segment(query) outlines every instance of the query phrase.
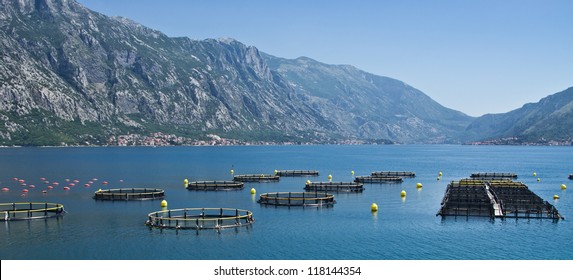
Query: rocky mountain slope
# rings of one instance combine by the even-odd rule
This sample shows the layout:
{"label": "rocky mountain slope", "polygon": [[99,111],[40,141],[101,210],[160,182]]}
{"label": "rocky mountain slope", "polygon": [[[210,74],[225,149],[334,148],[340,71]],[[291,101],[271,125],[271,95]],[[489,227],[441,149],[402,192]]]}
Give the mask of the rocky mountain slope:
{"label": "rocky mountain slope", "polygon": [[421,142],[426,143],[455,141],[459,139],[458,132],[466,127],[474,119],[460,112],[445,108],[420,91],[400,81],[391,78],[374,75],[360,70],[350,65],[329,65],[304,57],[291,60],[280,58],[265,54],[264,57],[271,69],[275,71],[289,83],[299,95],[308,96],[307,103],[318,110],[329,119],[336,119],[344,130],[351,131],[359,138],[381,138],[392,139],[402,142]]}
{"label": "rocky mountain slope", "polygon": [[573,139],[573,96],[573,88],[569,88],[561,92],[546,97],[535,103],[527,104],[520,108],[503,114],[489,114],[479,117],[468,126],[465,133],[468,140],[486,140],[504,138],[510,137],[517,138],[517,142],[542,142],[550,140],[555,140],[560,141]]}
{"label": "rocky mountain slope", "polygon": [[262,54],[255,48],[231,39],[192,40],[188,38],[172,38],[124,18],[109,17],[90,10],[71,0],[0,0],[0,145],[104,144],[111,135],[161,132],[199,139],[209,134],[246,140],[301,141],[325,142],[344,139],[382,139],[405,143],[424,142],[429,143],[458,141],[457,131],[466,126],[473,118],[441,106],[419,91],[399,81],[369,74],[349,66],[325,65],[309,59],[286,60]]}

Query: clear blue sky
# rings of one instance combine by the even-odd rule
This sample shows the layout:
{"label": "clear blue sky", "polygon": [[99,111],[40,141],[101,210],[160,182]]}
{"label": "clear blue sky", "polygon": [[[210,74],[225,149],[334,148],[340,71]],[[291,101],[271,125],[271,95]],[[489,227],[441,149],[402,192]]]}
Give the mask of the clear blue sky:
{"label": "clear blue sky", "polygon": [[143,0],[77,0],[94,11],[113,16],[123,16],[171,36],[182,36],[198,39],[230,37],[270,54],[286,58],[306,56],[328,64],[349,64],[369,72],[398,79],[424,92],[442,105],[475,116],[490,113],[507,112],[573,86],[573,1],[486,0],[476,1],[443,0],[393,1],[323,1],[297,0],[281,1],[259,0],[254,1],[240,0],[169,0],[165,1]]}

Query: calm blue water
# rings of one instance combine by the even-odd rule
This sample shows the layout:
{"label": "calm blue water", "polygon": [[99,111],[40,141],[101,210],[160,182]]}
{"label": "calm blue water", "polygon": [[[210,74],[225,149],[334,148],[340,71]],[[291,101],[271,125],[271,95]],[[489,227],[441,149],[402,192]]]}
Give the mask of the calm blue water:
{"label": "calm blue water", "polygon": [[[68,212],[63,218],[47,220],[0,222],[0,259],[63,259],[67,260],[118,259],[230,259],[353,259],[394,260],[557,259],[573,259],[573,205],[573,197],[559,188],[562,183],[573,185],[567,177],[573,170],[573,147],[458,146],[454,145],[382,145],[378,146],[284,146],[113,148],[0,148],[0,187],[9,187],[10,192],[0,192],[0,202],[16,202],[25,201],[62,203]],[[513,172],[537,194],[554,205],[566,219],[555,223],[550,220],[490,220],[486,218],[441,218],[436,216],[448,182],[469,176],[473,172],[495,172]],[[165,189],[170,209],[190,207],[228,207],[252,210],[257,221],[252,226],[225,230],[182,231],[150,229],[144,225],[148,213],[160,209],[160,201],[126,202],[94,201],[91,196],[97,188],[155,187]],[[373,170],[416,171],[417,178],[407,179],[401,184],[368,185],[362,194],[336,194],[337,204],[331,208],[278,208],[258,205],[255,201],[260,193],[282,191],[302,191],[306,180],[325,181],[330,173],[335,181],[352,181],[351,170],[357,175],[369,175]],[[242,191],[220,192],[195,192],[184,190],[183,181],[231,179],[230,169],[234,169],[236,174],[271,173],[276,169],[311,169],[320,171],[320,177],[283,178],[277,183],[247,183]],[[22,187],[13,181],[13,177],[25,179],[27,183],[37,185],[24,197],[20,196]],[[41,177],[61,184],[44,195],[45,184],[39,181]],[[66,179],[79,180],[78,185],[67,192],[62,189]],[[369,207],[374,202],[379,205],[379,213],[372,214]],[[87,188],[82,185],[93,178],[99,178],[96,183]],[[399,196],[402,189],[408,193],[405,201]],[[439,171],[443,171],[443,180],[436,180]],[[556,193],[562,198],[556,202],[551,198]],[[249,194],[250,188],[256,188],[257,196]],[[424,184],[421,190],[416,189],[416,182]],[[109,181],[108,187],[101,186],[101,181]],[[542,179],[538,183],[532,172]]]}

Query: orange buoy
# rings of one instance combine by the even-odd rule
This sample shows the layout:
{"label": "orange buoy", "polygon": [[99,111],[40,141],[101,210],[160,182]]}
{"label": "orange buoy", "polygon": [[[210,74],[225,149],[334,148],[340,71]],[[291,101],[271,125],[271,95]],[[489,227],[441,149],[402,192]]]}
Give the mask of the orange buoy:
{"label": "orange buoy", "polygon": [[9,188],[5,188],[7,187],[3,188],[0,190],[3,192],[5,192],[9,191]]}
{"label": "orange buoy", "polygon": [[13,179],[14,181],[18,181],[18,178],[14,177]]}
{"label": "orange buoy", "polygon": [[72,187],[76,185],[74,183],[70,183],[69,186]]}
{"label": "orange buoy", "polygon": [[60,184],[58,182],[54,182],[53,185],[57,185],[56,186]]}
{"label": "orange buoy", "polygon": [[67,187],[67,186],[62,189],[66,190],[70,190],[70,187]]}
{"label": "orange buoy", "polygon": [[109,183],[107,181],[103,181],[102,183],[103,185],[107,185]]}
{"label": "orange buoy", "polygon": [[51,186],[46,187],[49,189],[53,189],[55,187]]}
{"label": "orange buoy", "polygon": [[26,181],[22,179],[21,179],[17,181],[20,183],[24,183]]}
{"label": "orange buoy", "polygon": [[22,191],[23,193],[27,193],[28,191],[28,189],[23,189]]}
{"label": "orange buoy", "polygon": [[38,179],[40,179],[40,181],[46,181],[46,178],[42,177]]}

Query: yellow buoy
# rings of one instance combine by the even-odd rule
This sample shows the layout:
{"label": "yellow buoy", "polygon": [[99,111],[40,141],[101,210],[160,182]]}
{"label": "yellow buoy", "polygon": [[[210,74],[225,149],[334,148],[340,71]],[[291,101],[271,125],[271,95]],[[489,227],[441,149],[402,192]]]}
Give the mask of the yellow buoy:
{"label": "yellow buoy", "polygon": [[562,190],[566,190],[566,188],[567,188],[565,184],[562,184],[561,187]]}
{"label": "yellow buoy", "polygon": [[184,179],[184,185],[186,189],[188,186],[188,179]]}
{"label": "yellow buoy", "polygon": [[537,178],[537,181],[540,182],[540,178]]}
{"label": "yellow buoy", "polygon": [[405,197],[406,195],[406,191],[404,190],[402,190],[400,194],[402,196],[400,197]]}
{"label": "yellow buoy", "polygon": [[416,186],[418,188],[422,188],[423,185],[421,183],[417,183]]}
{"label": "yellow buoy", "polygon": [[554,195],[553,198],[554,199],[558,199],[561,198],[557,195]]}
{"label": "yellow buoy", "polygon": [[309,181],[308,179],[306,182],[306,185],[310,185],[311,183],[310,179]]}
{"label": "yellow buoy", "polygon": [[234,170],[232,168],[230,171],[231,174],[234,174]]}
{"label": "yellow buoy", "polygon": [[351,175],[354,176],[355,175],[355,171],[351,171]]}
{"label": "yellow buoy", "polygon": [[533,177],[535,177],[537,176],[536,172],[533,172],[532,176],[533,174]]}
{"label": "yellow buoy", "polygon": [[373,212],[377,212],[378,210],[378,205],[376,203],[372,203],[371,207],[371,211]]}
{"label": "yellow buoy", "polygon": [[441,171],[438,173],[438,177],[439,175],[441,177],[442,176],[442,172]]}
{"label": "yellow buoy", "polygon": [[167,207],[168,205],[167,201],[166,200],[162,200],[161,203],[161,207]]}
{"label": "yellow buoy", "polygon": [[332,179],[332,175],[328,175],[328,180],[331,181]]}
{"label": "yellow buoy", "polygon": [[255,188],[251,188],[250,193],[254,195],[255,193],[256,195],[256,189]]}
{"label": "yellow buoy", "polygon": [[275,169],[274,172],[275,175],[278,174],[278,170]]}

